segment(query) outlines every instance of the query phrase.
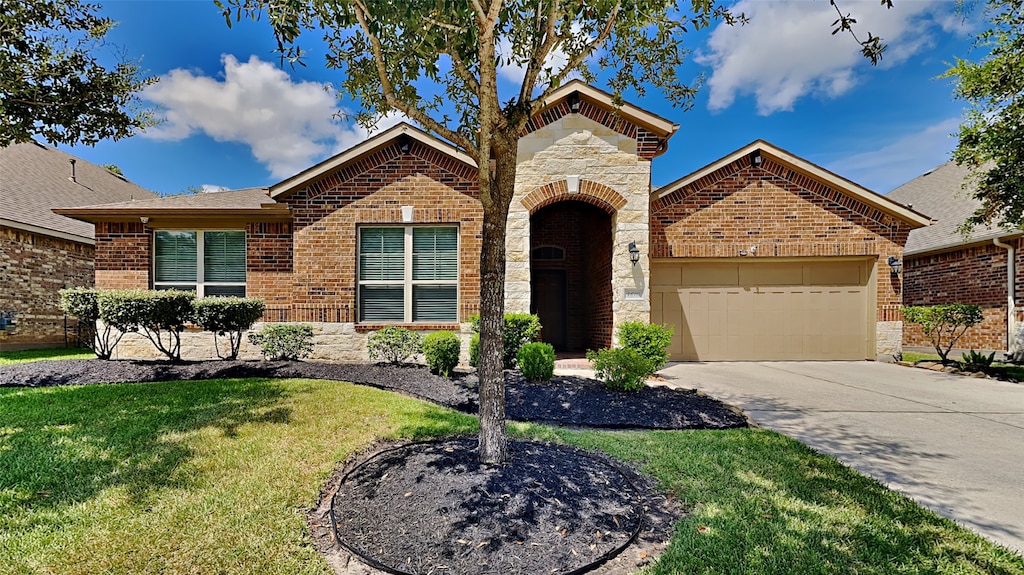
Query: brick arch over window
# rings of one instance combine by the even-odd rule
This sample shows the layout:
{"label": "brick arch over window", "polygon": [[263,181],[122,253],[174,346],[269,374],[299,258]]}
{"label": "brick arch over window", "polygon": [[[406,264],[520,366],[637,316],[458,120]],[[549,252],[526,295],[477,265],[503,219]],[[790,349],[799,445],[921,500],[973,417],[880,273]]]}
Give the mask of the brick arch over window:
{"label": "brick arch over window", "polygon": [[531,215],[535,214],[539,209],[560,201],[569,200],[581,201],[599,207],[611,216],[627,204],[627,200],[611,188],[599,183],[587,180],[579,180],[579,193],[569,193],[567,181],[565,179],[549,183],[530,192],[521,202]]}

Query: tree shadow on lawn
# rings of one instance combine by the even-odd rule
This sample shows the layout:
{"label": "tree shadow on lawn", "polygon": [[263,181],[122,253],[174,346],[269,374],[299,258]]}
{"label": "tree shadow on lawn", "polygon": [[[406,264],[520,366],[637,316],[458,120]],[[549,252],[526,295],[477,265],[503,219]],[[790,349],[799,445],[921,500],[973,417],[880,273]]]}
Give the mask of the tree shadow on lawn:
{"label": "tree shadow on lawn", "polygon": [[187,434],[211,426],[227,437],[235,437],[240,426],[251,423],[284,424],[291,420],[291,410],[274,406],[290,392],[274,380],[249,380],[181,381],[159,384],[135,384],[0,390],[0,515],[18,514],[20,509],[58,508],[90,500],[107,488],[123,486],[135,504],[146,499],[151,493],[167,487],[186,488],[194,481],[185,474],[175,473],[194,456]]}

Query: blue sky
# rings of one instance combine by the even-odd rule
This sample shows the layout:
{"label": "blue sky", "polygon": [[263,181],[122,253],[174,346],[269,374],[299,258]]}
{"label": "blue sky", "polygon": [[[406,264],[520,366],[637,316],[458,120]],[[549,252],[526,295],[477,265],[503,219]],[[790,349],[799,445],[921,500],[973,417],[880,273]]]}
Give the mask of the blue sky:
{"label": "blue sky", "polygon": [[[954,1],[896,0],[893,10],[885,10],[877,0],[844,0],[841,7],[858,19],[857,31],[882,36],[890,46],[879,67],[869,65],[850,36],[830,34],[835,13],[827,0],[743,0],[734,7],[752,18],[747,26],[718,26],[686,38],[693,55],[681,73],[682,79],[705,75],[706,82],[689,112],[670,107],[655,88],[644,97],[626,93],[627,101],[681,124],[666,153],[652,163],[654,185],[665,185],[757,139],[765,140],[882,194],[948,160],[964,103],[953,99],[951,81],[938,78],[956,58],[978,58],[970,46],[981,15],[959,16]],[[120,23],[108,37],[108,57],[123,53],[161,80],[142,94],[145,104],[159,107],[166,122],[142,135],[124,140],[62,149],[97,164],[116,163],[130,180],[160,193],[175,193],[192,186],[238,188],[273,184],[366,138],[365,130],[333,115],[339,110],[356,111],[358,103],[340,101],[324,87],[339,79],[339,73],[323,67],[323,50],[317,36],[299,42],[310,52],[306,67],[281,67],[273,51],[275,44],[267,24],[242,22],[229,29],[212,0],[192,1],[118,1],[105,3],[102,12]],[[506,78],[515,78],[517,70],[504,70]]]}

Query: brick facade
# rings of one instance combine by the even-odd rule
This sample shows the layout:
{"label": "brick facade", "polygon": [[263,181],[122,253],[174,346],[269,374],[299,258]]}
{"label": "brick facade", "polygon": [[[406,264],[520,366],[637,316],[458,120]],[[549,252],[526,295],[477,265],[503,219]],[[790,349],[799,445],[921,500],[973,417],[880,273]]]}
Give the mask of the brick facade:
{"label": "brick facade", "polygon": [[95,224],[96,251],[95,272],[96,287],[112,289],[148,289],[150,285],[150,276],[152,235],[141,222],[100,222]]}
{"label": "brick facade", "polygon": [[64,313],[60,308],[59,289],[93,285],[93,265],[94,249],[91,245],[6,227],[0,227],[0,274],[3,278],[3,288],[0,292],[0,312],[15,312],[15,330],[0,331],[0,351],[40,347],[62,347],[65,343]]}
{"label": "brick facade", "polygon": [[742,158],[662,198],[653,200],[651,207],[651,258],[738,258],[742,249],[749,258],[778,257],[823,257],[864,256],[877,258],[877,321],[898,321],[898,310],[902,301],[900,278],[888,273],[885,263],[890,255],[902,259],[902,249],[910,230],[908,225],[840,191],[789,169],[765,157],[762,167],[751,166],[749,158]]}
{"label": "brick facade", "polygon": [[463,322],[479,310],[479,263],[482,233],[482,211],[476,179],[476,171],[429,147],[413,141],[408,153],[403,153],[396,142],[283,199],[293,213],[294,241],[290,291],[292,307],[322,308],[353,321],[356,305],[357,229],[364,225],[403,223],[401,206],[413,206],[413,221],[405,224],[451,224],[459,227],[459,320]]}
{"label": "brick facade", "polygon": [[[1007,250],[989,243],[948,252],[907,257],[904,264],[905,305],[933,305],[955,303],[981,305],[984,317],[982,323],[969,329],[957,344],[957,348],[970,349],[1007,350],[1007,293]],[[926,339],[919,325],[905,323],[903,345],[930,347],[931,343]],[[1016,271],[1016,300],[1018,307],[1024,294],[1024,280],[1021,275],[1024,257],[1021,253],[1024,242],[1016,240]]]}

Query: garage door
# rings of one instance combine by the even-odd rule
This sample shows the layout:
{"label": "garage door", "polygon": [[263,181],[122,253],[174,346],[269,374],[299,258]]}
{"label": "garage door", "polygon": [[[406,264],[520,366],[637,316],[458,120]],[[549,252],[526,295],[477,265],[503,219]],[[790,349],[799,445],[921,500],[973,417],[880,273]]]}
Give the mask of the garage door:
{"label": "garage door", "polygon": [[669,350],[671,359],[684,361],[777,360],[820,360],[865,359],[874,357],[874,302],[871,276],[874,260],[847,260],[783,261],[761,260],[738,262],[665,262],[653,264],[651,274],[652,322],[674,325],[674,336]]}

